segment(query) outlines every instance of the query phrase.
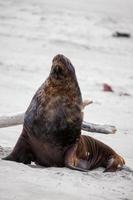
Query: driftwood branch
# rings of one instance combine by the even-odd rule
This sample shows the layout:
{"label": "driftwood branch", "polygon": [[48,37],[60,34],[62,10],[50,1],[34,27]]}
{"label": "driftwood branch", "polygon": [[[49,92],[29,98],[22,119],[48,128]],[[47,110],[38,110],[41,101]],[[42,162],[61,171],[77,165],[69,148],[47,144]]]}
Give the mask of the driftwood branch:
{"label": "driftwood branch", "polygon": [[85,107],[93,103],[93,101],[91,100],[84,100],[82,104],[82,109],[83,111]]}
{"label": "driftwood branch", "polygon": [[[116,129],[114,126],[106,125],[102,125],[90,123],[83,121],[82,126],[82,130],[89,132],[95,132],[107,134],[111,134],[115,133]],[[2,128],[6,127],[19,125],[23,124],[24,117],[24,113],[22,113],[18,114],[5,116],[1,116],[0,119],[0,128]]]}
{"label": "driftwood branch", "polygon": [[9,127],[10,126],[14,126],[18,125],[23,124],[24,117],[24,113],[20,113],[18,114],[3,116],[1,116],[0,119],[0,128]]}
{"label": "driftwood branch", "polygon": [[116,131],[116,127],[115,126],[107,125],[101,125],[87,122],[83,121],[82,126],[82,130],[89,132],[94,132],[106,134],[114,134]]}

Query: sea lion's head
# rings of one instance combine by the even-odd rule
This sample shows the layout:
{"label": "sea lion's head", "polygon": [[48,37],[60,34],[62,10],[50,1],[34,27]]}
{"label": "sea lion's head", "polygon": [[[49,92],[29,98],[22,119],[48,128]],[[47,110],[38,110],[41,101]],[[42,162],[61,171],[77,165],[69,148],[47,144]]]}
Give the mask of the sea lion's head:
{"label": "sea lion's head", "polygon": [[51,76],[56,79],[64,79],[69,77],[72,78],[70,77],[74,78],[75,76],[75,70],[71,62],[68,58],[61,54],[59,54],[55,56],[52,61],[52,65],[50,75]]}

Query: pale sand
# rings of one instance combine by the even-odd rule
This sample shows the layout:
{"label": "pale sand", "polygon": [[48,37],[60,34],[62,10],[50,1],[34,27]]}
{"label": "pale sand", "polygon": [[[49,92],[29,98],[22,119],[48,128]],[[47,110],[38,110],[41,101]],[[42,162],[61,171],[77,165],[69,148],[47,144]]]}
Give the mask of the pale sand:
{"label": "pale sand", "polygon": [[[112,35],[116,30],[129,32],[133,35],[133,0],[80,0],[76,1],[64,0],[45,0],[25,0],[21,1],[9,0],[4,1],[0,0],[0,115],[10,113],[25,111],[34,93],[40,85],[47,77],[50,70],[52,57],[59,53],[62,53],[70,58],[75,67],[78,79],[84,99],[89,97],[95,102],[85,109],[85,119],[91,122],[100,123],[111,124],[116,126],[118,130],[115,135],[104,135],[96,133],[90,133],[93,137],[97,138],[105,142],[113,148],[125,158],[127,166],[133,169],[133,37],[129,39],[123,38],[113,38]],[[54,200],[58,199],[87,200],[115,200],[119,199],[124,200],[133,200],[133,173],[124,170],[116,173],[102,173],[102,168],[84,173],[64,168],[42,168],[4,161],[0,161],[0,199],[3,200],[37,200]],[[2,129],[0,129],[0,146],[5,148],[0,150],[0,158],[10,151],[8,147],[13,148],[21,132],[22,126],[18,126]],[[106,93],[102,91],[102,84],[105,82],[110,83],[116,93]],[[119,96],[119,92],[126,92],[132,96]]]}

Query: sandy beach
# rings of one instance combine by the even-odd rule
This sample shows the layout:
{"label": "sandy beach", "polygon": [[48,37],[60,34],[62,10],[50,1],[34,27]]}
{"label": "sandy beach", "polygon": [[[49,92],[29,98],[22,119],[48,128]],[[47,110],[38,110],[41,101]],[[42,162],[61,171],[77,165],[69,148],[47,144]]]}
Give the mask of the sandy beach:
{"label": "sandy beach", "polygon": [[[117,130],[116,134],[108,135],[93,133],[82,132],[100,140],[104,142],[113,148],[126,159],[126,166],[131,170],[124,170],[113,173],[103,173],[103,169],[99,168],[92,171],[86,172],[73,171],[66,168],[44,168],[33,165],[29,166],[19,163],[11,162],[0,160],[0,199],[3,200],[54,200],[58,199],[83,200],[132,200],[133,198],[133,103],[133,5],[133,0],[77,0],[79,1],[51,0],[5,0],[7,1],[0,0],[0,116],[5,115],[22,112],[26,110],[35,92],[42,83],[47,77],[50,71],[52,58],[59,53],[63,54],[69,58],[75,67],[78,80],[82,93],[83,99],[91,98],[94,103],[86,108],[84,112],[84,119],[87,121],[100,124],[111,124],[116,126]],[[22,125],[0,129],[0,158],[9,153],[14,146],[22,130]],[[131,34],[131,38],[117,38],[112,36],[115,31],[127,32]],[[114,92],[103,92],[103,83],[107,83],[112,86]]]}

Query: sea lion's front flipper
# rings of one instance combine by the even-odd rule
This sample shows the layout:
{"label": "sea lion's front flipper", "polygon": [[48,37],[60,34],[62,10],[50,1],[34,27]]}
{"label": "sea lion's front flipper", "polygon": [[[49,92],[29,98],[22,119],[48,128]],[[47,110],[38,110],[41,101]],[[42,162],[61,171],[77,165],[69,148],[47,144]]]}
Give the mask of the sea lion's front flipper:
{"label": "sea lion's front flipper", "polygon": [[22,133],[19,138],[12,152],[6,157],[2,158],[2,160],[7,160],[19,162],[26,164],[30,164],[32,160],[33,161],[34,161],[34,157],[31,151],[30,146],[28,143],[27,139],[27,135],[25,131],[23,129]]}
{"label": "sea lion's front flipper", "polygon": [[116,155],[109,159],[108,162],[108,163],[105,170],[103,171],[106,172],[114,172],[122,169],[122,168],[125,163],[124,159],[120,156],[116,154]]}
{"label": "sea lion's front flipper", "polygon": [[88,172],[87,167],[87,162],[86,160],[78,159],[76,155],[76,153],[77,145],[75,144],[71,146],[67,151],[65,157],[65,166],[71,169],[80,171],[84,172]]}

